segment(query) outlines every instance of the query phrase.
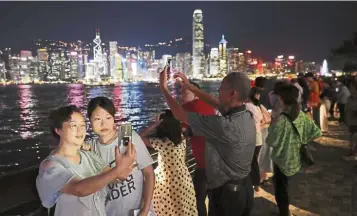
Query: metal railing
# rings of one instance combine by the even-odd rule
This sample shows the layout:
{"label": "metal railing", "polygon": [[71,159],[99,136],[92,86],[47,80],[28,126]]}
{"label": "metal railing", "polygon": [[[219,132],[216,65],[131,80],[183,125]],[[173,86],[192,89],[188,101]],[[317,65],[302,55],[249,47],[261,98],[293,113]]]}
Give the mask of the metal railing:
{"label": "metal railing", "polygon": [[[40,213],[40,201],[35,193],[34,187],[35,185],[35,179],[37,175],[38,171],[38,166],[33,166],[20,171],[13,172],[9,174],[0,177],[0,215],[13,216],[38,216]],[[186,155],[186,164],[192,177],[194,174],[195,169],[196,165],[196,162],[192,154],[191,147],[187,144]],[[151,149],[149,151],[154,161],[153,167],[156,169],[158,160],[157,159],[158,155],[157,151]]]}

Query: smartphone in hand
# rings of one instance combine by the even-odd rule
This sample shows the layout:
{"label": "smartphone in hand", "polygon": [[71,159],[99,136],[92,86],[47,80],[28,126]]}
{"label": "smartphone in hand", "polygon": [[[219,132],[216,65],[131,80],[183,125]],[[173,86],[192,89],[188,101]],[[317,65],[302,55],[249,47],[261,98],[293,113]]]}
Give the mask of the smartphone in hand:
{"label": "smartphone in hand", "polygon": [[170,58],[168,58],[166,66],[167,68],[167,80],[170,80],[171,74],[171,63],[172,59]]}
{"label": "smartphone in hand", "polygon": [[131,123],[123,123],[120,127],[120,133],[122,138],[120,144],[119,149],[120,147],[120,151],[123,155],[126,152],[128,144],[132,141],[132,127]]}

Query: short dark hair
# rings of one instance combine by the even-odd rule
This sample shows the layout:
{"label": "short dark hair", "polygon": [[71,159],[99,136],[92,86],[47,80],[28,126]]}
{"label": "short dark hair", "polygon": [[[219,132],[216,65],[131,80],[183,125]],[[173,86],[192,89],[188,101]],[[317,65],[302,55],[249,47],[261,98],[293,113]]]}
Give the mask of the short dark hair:
{"label": "short dark hair", "polygon": [[190,81],[188,82],[193,85],[199,89],[200,89],[200,87],[196,82]]}
{"label": "short dark hair", "polygon": [[229,84],[231,88],[237,92],[238,92],[238,97],[237,99],[242,102],[247,100],[249,97],[251,89],[250,81],[248,77],[245,73],[239,72],[234,72],[230,73],[224,77],[223,81],[227,82],[228,86]]}
{"label": "short dark hair", "polygon": [[157,128],[156,131],[156,136],[159,138],[167,138],[175,145],[177,145],[181,143],[183,138],[182,137],[182,127],[181,122],[176,119],[171,111],[172,110],[167,109],[160,115],[160,119],[162,119],[163,120]]}
{"label": "short dark hair", "polygon": [[279,95],[283,101],[285,105],[289,106],[292,105],[297,104],[297,100],[299,95],[299,91],[298,88],[291,84],[283,84],[279,89],[277,93],[277,95]]}
{"label": "short dark hair", "polygon": [[277,93],[280,92],[281,87],[287,84],[286,83],[285,81],[277,81],[274,85],[273,89],[273,93],[275,94],[279,94]]}
{"label": "short dark hair", "polygon": [[309,77],[314,78],[314,74],[311,72],[309,72],[305,74],[305,77],[308,78]]}
{"label": "short dark hair", "polygon": [[250,94],[250,98],[249,96],[251,102],[255,105],[258,106],[260,106],[260,101],[257,99],[255,97],[256,94],[261,94],[261,89],[258,87],[253,87],[251,90]]}
{"label": "short dark hair", "polygon": [[63,123],[68,121],[71,119],[71,115],[74,113],[81,113],[78,107],[74,105],[70,105],[68,106],[64,106],[57,109],[51,111],[48,118],[49,122],[50,130],[52,134],[55,138],[59,140],[60,138],[60,136],[56,133],[56,129],[61,129],[63,125]]}
{"label": "short dark hair", "polygon": [[115,107],[113,103],[109,98],[100,96],[101,97],[98,97],[91,99],[88,105],[87,110],[87,115],[89,119],[90,119],[94,111],[98,106],[102,108],[107,111],[110,115],[114,117],[115,115]]}
{"label": "short dark hair", "polygon": [[255,86],[259,88],[264,88],[265,84],[267,79],[265,77],[259,76],[260,77],[256,77],[255,82]]}

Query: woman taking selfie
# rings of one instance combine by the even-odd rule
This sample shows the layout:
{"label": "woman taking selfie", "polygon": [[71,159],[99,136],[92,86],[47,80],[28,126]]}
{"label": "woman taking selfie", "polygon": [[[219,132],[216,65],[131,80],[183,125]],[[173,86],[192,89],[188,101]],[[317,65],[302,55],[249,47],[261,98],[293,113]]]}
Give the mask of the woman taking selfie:
{"label": "woman taking selfie", "polygon": [[79,110],[76,106],[65,106],[51,112],[49,119],[50,128],[53,135],[59,142],[58,146],[54,149],[48,157],[40,164],[39,173],[36,180],[36,186],[43,206],[49,209],[49,213],[59,216],[66,216],[71,215],[82,216],[106,216],[104,204],[105,198],[105,190],[101,190],[111,182],[121,179],[126,179],[132,171],[136,157],[136,153],[131,144],[129,144],[128,150],[124,155],[120,154],[118,148],[112,151],[115,156],[115,160],[118,165],[111,169],[98,157],[93,153],[80,150],[84,140],[86,132],[86,124],[84,118]]}
{"label": "woman taking selfie", "polygon": [[[155,179],[154,172],[152,167],[153,161],[145,145],[140,137],[135,131],[132,130],[130,125],[131,140],[137,152],[137,167],[133,169],[128,178],[119,183],[112,183],[108,185],[108,193],[106,207],[107,216],[125,216],[132,215],[137,211],[139,216],[147,216],[149,212],[153,213],[152,208],[151,201],[154,189]],[[103,159],[105,163],[111,167],[115,166],[116,163],[113,151],[118,145],[121,145],[123,138],[122,134],[118,132],[116,124],[114,123],[115,107],[112,101],[105,97],[95,97],[88,103],[87,114],[92,126],[93,131],[98,137],[98,138],[91,140],[91,150],[96,153],[99,157]]]}

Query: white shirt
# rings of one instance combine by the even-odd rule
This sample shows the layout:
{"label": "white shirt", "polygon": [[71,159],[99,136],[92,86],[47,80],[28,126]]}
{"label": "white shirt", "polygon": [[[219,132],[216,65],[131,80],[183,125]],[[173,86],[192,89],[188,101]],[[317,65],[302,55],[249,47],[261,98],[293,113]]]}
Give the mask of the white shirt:
{"label": "white shirt", "polygon": [[263,121],[263,116],[262,112],[259,107],[250,102],[249,102],[244,105],[246,105],[246,109],[250,111],[253,115],[254,121],[255,121],[256,133],[256,146],[260,146],[262,145],[262,141],[261,124],[262,119]]}

